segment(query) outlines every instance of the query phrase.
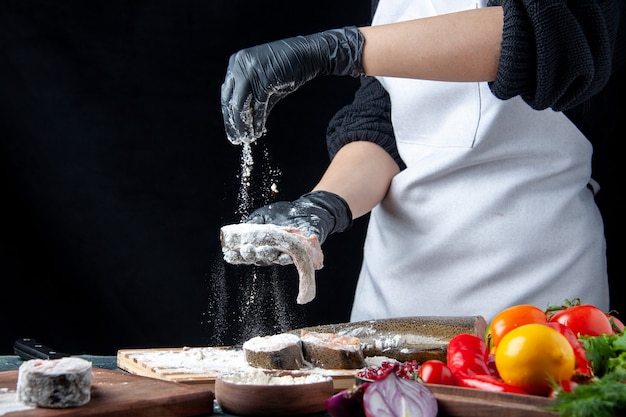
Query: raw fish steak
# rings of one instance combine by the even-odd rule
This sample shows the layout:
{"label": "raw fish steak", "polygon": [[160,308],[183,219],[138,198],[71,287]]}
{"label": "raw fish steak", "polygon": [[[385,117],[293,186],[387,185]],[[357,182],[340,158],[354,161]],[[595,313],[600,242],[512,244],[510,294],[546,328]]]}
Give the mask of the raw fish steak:
{"label": "raw fish steak", "polygon": [[286,254],[290,257],[299,274],[299,290],[297,298],[297,304],[304,304],[313,300],[316,294],[315,271],[323,267],[323,254],[317,237],[313,235],[307,236],[300,229],[292,227],[285,227],[269,224],[241,223],[223,226],[221,230],[221,237],[222,251],[226,262],[233,264],[262,264],[269,265],[273,261],[269,259],[264,263],[264,254],[273,259],[276,251]]}

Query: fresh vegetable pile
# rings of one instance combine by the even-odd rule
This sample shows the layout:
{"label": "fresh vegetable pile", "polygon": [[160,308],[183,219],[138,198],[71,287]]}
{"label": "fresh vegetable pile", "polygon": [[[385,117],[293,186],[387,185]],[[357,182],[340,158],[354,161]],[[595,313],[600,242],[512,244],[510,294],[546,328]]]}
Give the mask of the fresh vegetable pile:
{"label": "fresh vegetable pile", "polygon": [[431,360],[423,362],[383,362],[380,366],[363,369],[357,375],[364,383],[339,393],[327,400],[326,408],[333,417],[360,416],[397,416],[414,415],[437,416],[437,402],[423,383],[451,385],[490,391],[544,396],[555,398],[549,411],[558,411],[562,417],[611,417],[626,410],[626,335],[623,324],[617,317],[603,312],[594,306],[583,304],[577,299],[572,301],[566,300],[565,305],[551,307],[544,311],[532,305],[517,305],[501,311],[491,322],[484,338],[469,334],[459,334],[449,342],[446,362]]}

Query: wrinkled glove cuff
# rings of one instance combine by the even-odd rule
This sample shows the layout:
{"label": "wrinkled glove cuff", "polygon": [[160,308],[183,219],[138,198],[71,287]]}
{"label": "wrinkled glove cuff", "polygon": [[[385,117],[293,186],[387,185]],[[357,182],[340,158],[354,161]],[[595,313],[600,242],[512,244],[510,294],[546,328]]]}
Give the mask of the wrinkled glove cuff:
{"label": "wrinkled glove cuff", "polygon": [[356,26],[349,26],[343,28],[330,30],[323,32],[324,37],[327,41],[329,45],[329,49],[328,53],[330,66],[328,73],[334,75],[349,75],[353,77],[366,76],[362,61],[362,51],[365,40],[362,34]]}
{"label": "wrinkled glove cuff", "polygon": [[337,232],[342,232],[348,229],[352,226],[353,220],[352,213],[347,202],[340,196],[331,192],[319,190],[307,193],[301,196],[298,200],[294,201],[295,205],[312,206],[321,210],[322,212],[318,214],[320,222],[318,225],[320,243],[323,243],[330,234]]}

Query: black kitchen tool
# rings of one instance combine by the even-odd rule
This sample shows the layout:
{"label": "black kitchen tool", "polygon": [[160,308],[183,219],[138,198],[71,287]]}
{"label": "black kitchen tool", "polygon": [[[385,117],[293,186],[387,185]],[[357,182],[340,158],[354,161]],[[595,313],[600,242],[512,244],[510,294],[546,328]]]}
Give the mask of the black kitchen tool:
{"label": "black kitchen tool", "polygon": [[20,338],[15,341],[14,346],[14,353],[24,360],[37,359],[57,359],[70,356],[69,354],[56,351],[49,347],[42,344],[35,339],[27,338]]}

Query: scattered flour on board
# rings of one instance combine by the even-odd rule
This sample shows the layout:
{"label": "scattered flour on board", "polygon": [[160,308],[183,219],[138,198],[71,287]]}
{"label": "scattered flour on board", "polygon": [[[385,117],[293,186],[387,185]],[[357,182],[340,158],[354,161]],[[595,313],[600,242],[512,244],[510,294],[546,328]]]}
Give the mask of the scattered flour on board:
{"label": "scattered flour on board", "polygon": [[22,403],[18,399],[16,390],[10,390],[6,388],[0,388],[0,416],[9,413],[23,411],[27,410],[31,410],[35,408],[34,406],[28,406]]}
{"label": "scattered flour on board", "polygon": [[[257,369],[249,365],[246,359],[244,350],[240,348],[198,347],[188,347],[181,350],[152,351],[133,354],[133,359],[155,370],[167,371],[169,373],[205,374],[214,376],[253,371]],[[345,375],[346,370],[338,370],[326,369],[310,366],[306,366],[299,370],[311,374],[315,374],[327,376],[340,375]],[[365,357],[366,366],[377,366],[384,361],[396,361],[393,359],[381,356]]]}
{"label": "scattered flour on board", "polygon": [[251,368],[246,361],[243,350],[232,348],[204,347],[200,348],[185,348],[182,350],[171,350],[140,353],[133,355],[136,360],[155,369],[161,369],[176,370],[177,372],[195,374],[220,374],[226,372],[237,372],[247,370]]}

